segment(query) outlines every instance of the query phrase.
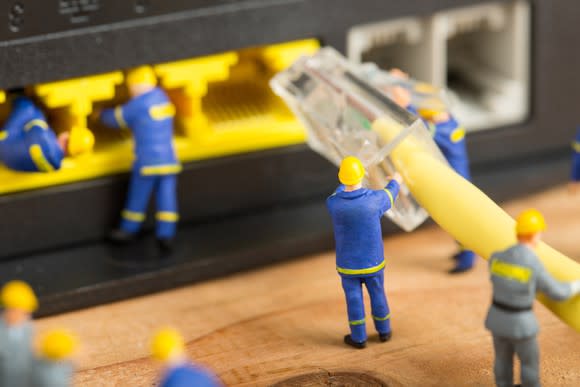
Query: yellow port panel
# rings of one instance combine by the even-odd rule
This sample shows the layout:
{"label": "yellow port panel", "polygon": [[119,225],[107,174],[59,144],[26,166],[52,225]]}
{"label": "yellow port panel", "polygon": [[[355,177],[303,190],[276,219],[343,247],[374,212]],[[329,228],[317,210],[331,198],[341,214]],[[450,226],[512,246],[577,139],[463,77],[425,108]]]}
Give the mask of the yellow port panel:
{"label": "yellow port panel", "polygon": [[[175,145],[180,160],[184,162],[224,156],[301,143],[305,140],[305,132],[281,100],[272,93],[268,85],[269,79],[277,72],[287,67],[301,55],[310,54],[320,48],[317,40],[306,40],[235,51],[169,63],[153,65],[161,87],[165,89],[176,107],[175,132]],[[123,72],[117,72],[37,85],[27,88],[27,92],[39,102],[44,111],[51,126],[57,133],[77,127],[88,128],[94,132],[96,139],[94,152],[77,157],[64,159],[61,170],[49,173],[21,173],[9,170],[0,165],[0,194],[52,186],[109,175],[130,170],[133,156],[131,135],[127,132],[102,127],[90,118],[95,107],[113,106],[126,101]],[[0,120],[4,121],[9,111],[10,98],[0,90]]]}

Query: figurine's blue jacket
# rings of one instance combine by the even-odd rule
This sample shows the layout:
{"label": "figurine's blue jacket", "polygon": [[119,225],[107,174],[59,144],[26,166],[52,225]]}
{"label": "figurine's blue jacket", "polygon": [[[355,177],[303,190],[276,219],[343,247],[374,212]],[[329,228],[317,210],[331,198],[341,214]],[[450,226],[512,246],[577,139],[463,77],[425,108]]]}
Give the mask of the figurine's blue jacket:
{"label": "figurine's blue jacket", "polygon": [[579,126],[576,136],[575,140],[572,145],[573,147],[573,156],[572,175],[571,177],[573,181],[580,181],[580,128]]}
{"label": "figurine's blue jacket", "polygon": [[207,371],[199,367],[186,365],[187,366],[181,366],[171,369],[165,376],[161,382],[160,387],[218,387],[222,385]]}
{"label": "figurine's blue jacket", "polygon": [[175,114],[175,109],[162,89],[155,88],[150,91],[134,98],[125,104],[112,109],[103,110],[100,118],[105,125],[115,128],[130,128],[133,134],[135,145],[135,156],[134,169],[144,176],[174,174],[180,172],[180,166],[176,157],[173,145],[173,118]]}
{"label": "figurine's blue jacket", "polygon": [[388,183],[384,190],[371,190],[364,188],[348,192],[344,192],[344,186],[340,186],[335,193],[327,199],[327,206],[333,221],[336,246],[336,263],[339,274],[343,276],[371,276],[384,269],[385,264],[383,248],[383,243],[380,220],[384,213],[392,207],[399,191],[399,184],[393,180]]}
{"label": "figurine's blue jacket", "polygon": [[46,118],[40,109],[28,97],[19,97],[14,100],[11,113],[0,133],[0,161],[13,170],[29,172],[49,172],[60,169],[64,153],[59,144],[56,136],[46,122]]}
{"label": "figurine's blue jacket", "polygon": [[428,122],[429,128],[432,132],[434,140],[454,170],[468,180],[470,180],[469,163],[465,138],[465,130],[451,115],[449,120],[436,123]]}
{"label": "figurine's blue jacket", "polygon": [[[423,119],[423,121],[432,134],[434,140],[445,157],[453,169],[467,180],[471,180],[469,168],[469,161],[465,138],[465,129],[450,115],[449,120],[436,123]],[[417,110],[412,104],[407,107],[408,111],[415,115],[420,116]]]}

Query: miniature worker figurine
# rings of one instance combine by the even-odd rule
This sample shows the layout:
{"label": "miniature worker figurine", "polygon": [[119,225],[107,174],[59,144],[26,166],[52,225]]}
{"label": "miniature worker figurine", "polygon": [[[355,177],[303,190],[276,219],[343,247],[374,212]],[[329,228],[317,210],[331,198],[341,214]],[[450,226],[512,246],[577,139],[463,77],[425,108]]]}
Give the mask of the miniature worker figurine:
{"label": "miniature worker figurine", "polygon": [[54,330],[44,335],[41,340],[40,345],[40,355],[36,358],[32,368],[31,377],[31,387],[66,387],[72,385],[72,379],[74,368],[72,364],[68,359],[76,347],[77,342],[73,335],[63,330]]}
{"label": "miniature worker figurine", "polygon": [[342,185],[327,199],[327,207],[332,218],[336,245],[336,267],[341,279],[346,298],[349,325],[351,333],[343,338],[345,343],[359,349],[365,348],[367,339],[362,288],[364,283],[370,296],[372,313],[375,327],[379,334],[380,341],[385,342],[391,338],[390,312],[384,288],[384,272],[385,262],[383,250],[383,241],[380,220],[384,213],[392,207],[399,191],[401,176],[397,173],[383,190],[371,190],[362,187],[362,181],[366,172],[360,160],[351,156],[342,160],[338,176]]}
{"label": "miniature worker figurine", "polygon": [[94,136],[89,130],[77,128],[68,132],[64,132],[58,137],[47,124],[45,116],[29,97],[19,96],[14,100],[11,112],[0,133],[0,162],[4,163],[8,168],[18,171],[27,172],[52,172],[60,169],[62,161],[65,155],[75,156],[92,150],[94,142]]}
{"label": "miniature worker figurine", "polygon": [[29,285],[21,281],[11,281],[4,285],[0,294],[0,298],[4,309],[0,323],[0,386],[6,386],[15,387],[28,386],[28,379],[33,360],[31,345],[33,334],[33,329],[31,321],[31,315],[38,307],[36,296]]}
{"label": "miniature worker figurine", "polygon": [[[453,169],[459,174],[467,180],[471,181],[468,156],[465,138],[465,130],[455,119],[449,112],[430,109],[418,108],[412,105],[411,95],[410,91],[400,86],[394,86],[390,91],[391,98],[400,106],[421,118],[431,133],[435,142]],[[474,265],[476,256],[474,252],[466,249],[460,246],[460,251],[454,255],[455,262],[455,267],[450,270],[451,274],[461,273],[470,270]],[[390,71],[391,75],[404,79],[409,77],[399,69],[394,69]]]}
{"label": "miniature worker figurine", "polygon": [[155,192],[157,208],[156,217],[157,222],[156,235],[160,246],[165,249],[170,249],[176,232],[176,224],[178,220],[176,191],[177,175],[181,170],[173,145],[173,120],[175,109],[165,92],[156,85],[157,81],[151,66],[142,66],[128,72],[126,80],[131,98],[125,105],[103,110],[100,115],[100,120],[106,125],[113,128],[130,128],[133,134],[135,158],[126,205],[121,214],[120,227],[112,232],[111,239],[117,242],[127,242],[133,240],[145,219],[148,201],[152,193]]}
{"label": "miniature worker figurine", "polygon": [[578,127],[576,137],[572,144],[573,152],[572,168],[571,177],[571,181],[569,185],[569,189],[572,194],[577,193],[580,188],[580,127]]}
{"label": "miniature worker figurine", "polygon": [[489,310],[485,323],[486,328],[492,332],[495,352],[494,372],[497,386],[513,386],[513,358],[516,353],[521,362],[521,372],[522,386],[540,386],[539,377],[539,357],[537,340],[538,324],[532,310],[533,302],[537,292],[542,292],[551,299],[562,301],[580,293],[580,281],[561,283],[551,277],[544,267],[534,251],[546,226],[542,214],[532,208],[520,214],[516,223],[516,232],[518,243],[504,251],[492,254],[489,265],[493,290],[493,302]]}
{"label": "miniature worker figurine", "polygon": [[152,354],[154,358],[164,363],[165,367],[163,374],[161,378],[160,387],[183,387],[187,386],[210,387],[217,387],[222,385],[216,376],[200,366],[190,364],[187,360],[185,352],[185,347],[183,339],[179,333],[172,329],[163,329],[158,332],[154,336],[151,344]]}

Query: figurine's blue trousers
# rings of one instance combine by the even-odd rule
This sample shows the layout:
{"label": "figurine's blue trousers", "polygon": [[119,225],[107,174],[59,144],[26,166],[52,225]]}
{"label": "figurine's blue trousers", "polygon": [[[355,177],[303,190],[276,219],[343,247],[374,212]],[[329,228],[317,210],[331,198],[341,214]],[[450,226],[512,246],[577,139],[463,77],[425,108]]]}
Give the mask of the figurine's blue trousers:
{"label": "figurine's blue trousers", "polygon": [[342,276],[342,285],[345,292],[350,330],[352,339],[357,342],[365,342],[367,337],[366,331],[364,306],[362,288],[364,283],[370,296],[371,306],[371,310],[376,330],[380,333],[388,333],[391,331],[390,320],[390,312],[384,289],[384,271],[383,270],[371,276],[362,277],[354,276]]}
{"label": "figurine's blue trousers", "polygon": [[494,335],[493,340],[495,352],[495,360],[494,369],[496,386],[501,387],[512,387],[514,384],[513,378],[514,357],[515,353],[519,357],[521,368],[521,386],[540,387],[539,374],[539,354],[537,341],[535,336],[525,339],[514,339],[498,337]]}
{"label": "figurine's blue trousers", "polygon": [[175,174],[142,176],[138,171],[134,171],[131,178],[126,204],[121,216],[122,218],[120,226],[121,230],[131,233],[137,233],[145,219],[148,202],[153,192],[156,198],[156,219],[157,223],[156,234],[158,238],[166,239],[175,237],[177,219],[178,221],[176,188],[177,182],[177,177]]}

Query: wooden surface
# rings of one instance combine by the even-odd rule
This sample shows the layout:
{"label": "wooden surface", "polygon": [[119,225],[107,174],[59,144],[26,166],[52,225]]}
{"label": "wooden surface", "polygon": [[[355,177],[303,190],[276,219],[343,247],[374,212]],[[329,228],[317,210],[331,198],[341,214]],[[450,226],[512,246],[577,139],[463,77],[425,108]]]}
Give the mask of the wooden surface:
{"label": "wooden surface", "polygon": [[[493,386],[491,338],[483,323],[490,299],[490,285],[484,261],[480,259],[474,271],[458,276],[448,276],[445,271],[453,265],[450,257],[456,248],[450,237],[434,226],[416,232],[388,237],[385,241],[385,253],[387,257],[386,288],[392,314],[393,340],[381,344],[368,323],[369,346],[363,350],[350,349],[341,342],[348,330],[345,302],[331,251],[258,270],[150,296],[44,319],[38,322],[38,331],[64,326],[78,333],[83,345],[76,358],[79,368],[75,381],[79,386],[153,386],[159,367],[148,356],[149,335],[159,327],[169,325],[179,329],[187,339],[187,350],[192,359],[213,369],[227,385],[259,386],[272,384],[304,374],[313,374],[312,383],[299,378],[294,385],[322,385],[334,378],[334,383],[345,384],[340,377],[342,371],[367,374],[393,386]],[[580,335],[554,317],[538,303],[535,309],[540,321],[541,375],[544,386],[580,386]],[[545,236],[547,242],[569,256],[580,258],[580,197],[570,198],[562,187],[504,205],[511,215],[533,205],[546,215],[549,229]]]}

